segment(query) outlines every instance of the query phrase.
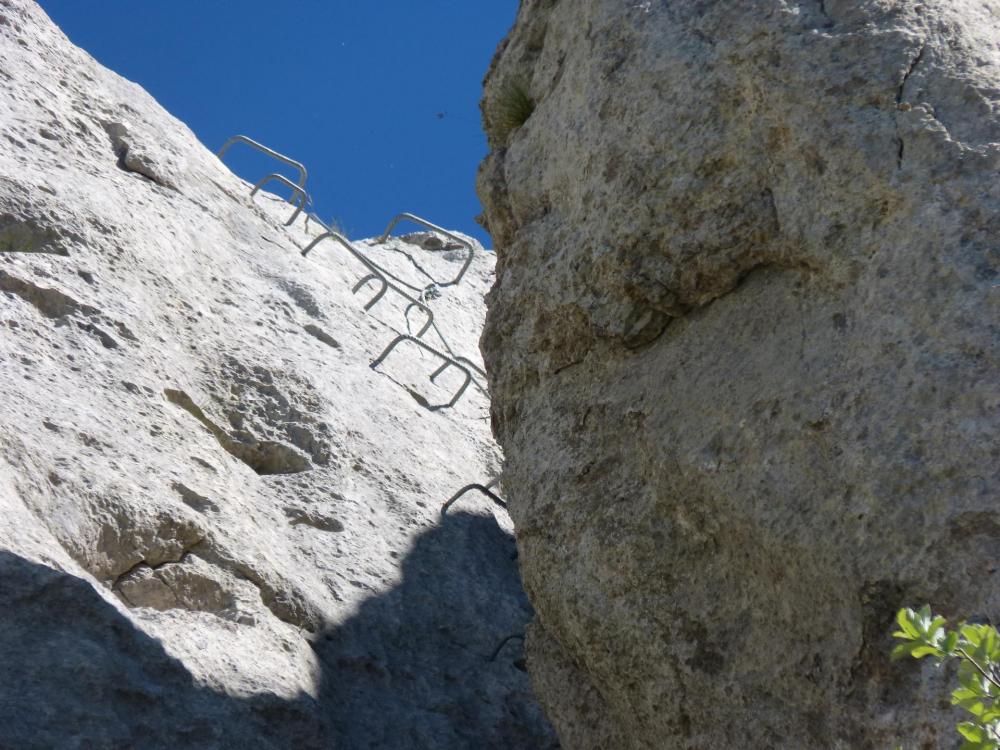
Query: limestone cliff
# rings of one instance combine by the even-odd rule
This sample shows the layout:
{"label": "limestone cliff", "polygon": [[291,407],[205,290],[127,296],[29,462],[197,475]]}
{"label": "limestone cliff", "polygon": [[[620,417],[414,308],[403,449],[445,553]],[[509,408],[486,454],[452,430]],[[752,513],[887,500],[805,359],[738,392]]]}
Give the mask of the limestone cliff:
{"label": "limestone cliff", "polygon": [[[537,612],[527,649],[534,685],[567,748],[850,748],[951,746],[955,717],[942,708],[947,693],[920,664],[889,664],[891,617],[898,606],[929,601],[948,615],[981,615],[1000,622],[1000,595],[991,583],[1000,550],[997,431],[1000,196],[1000,2],[961,0],[805,1],[525,0],[487,76],[483,109],[492,149],[481,169],[479,190],[499,257],[482,343],[493,395],[493,427],[506,455],[504,481],[516,526],[526,588]],[[516,124],[508,118],[515,93],[535,104]]]}
{"label": "limestone cliff", "polygon": [[[499,472],[499,452],[488,431],[488,401],[477,345],[494,260],[473,242],[473,262],[460,284],[429,288],[419,306],[373,279],[351,294],[370,269],[332,238],[301,254],[323,231],[302,213],[286,228],[293,207],[271,194],[250,195],[250,188],[143,91],[76,50],[31,0],[0,0],[0,577],[0,748],[307,748],[548,747],[553,737],[530,692],[519,638],[531,613],[519,580],[509,518],[481,494],[466,495],[442,517],[441,506],[462,485],[487,482]],[[427,236],[357,246],[406,292],[455,277],[468,255]],[[398,333],[420,334],[432,314],[433,323],[418,342],[407,339],[378,361]]]}

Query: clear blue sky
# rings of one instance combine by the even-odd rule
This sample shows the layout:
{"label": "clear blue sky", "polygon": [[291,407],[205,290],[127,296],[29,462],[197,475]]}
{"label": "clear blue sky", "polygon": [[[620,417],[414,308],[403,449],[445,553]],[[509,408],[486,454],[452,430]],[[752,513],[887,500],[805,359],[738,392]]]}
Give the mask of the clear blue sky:
{"label": "clear blue sky", "polygon": [[[244,133],[306,164],[316,212],[324,219],[336,218],[353,238],[380,234],[392,213],[409,210],[442,225],[472,234],[490,245],[488,237],[472,218],[481,211],[474,189],[476,168],[486,149],[478,108],[482,80],[495,48],[514,21],[518,0],[289,0],[281,3],[247,0],[40,0],[41,5],[72,41],[108,67],[143,86],[170,112],[188,124],[204,144],[215,151],[229,135]],[[255,181],[271,170],[271,162],[249,156],[250,149],[235,147],[226,161],[242,176]]]}

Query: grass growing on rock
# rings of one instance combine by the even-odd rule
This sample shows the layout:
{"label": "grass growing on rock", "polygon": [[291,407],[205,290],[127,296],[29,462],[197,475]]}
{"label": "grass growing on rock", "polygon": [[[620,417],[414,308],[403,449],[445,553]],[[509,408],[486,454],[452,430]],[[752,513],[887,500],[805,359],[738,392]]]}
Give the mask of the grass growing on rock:
{"label": "grass growing on rock", "polygon": [[489,126],[490,135],[501,143],[506,143],[512,133],[523,125],[531,115],[537,104],[530,94],[527,85],[519,79],[510,79],[501,84],[491,99],[487,109],[487,118]]}

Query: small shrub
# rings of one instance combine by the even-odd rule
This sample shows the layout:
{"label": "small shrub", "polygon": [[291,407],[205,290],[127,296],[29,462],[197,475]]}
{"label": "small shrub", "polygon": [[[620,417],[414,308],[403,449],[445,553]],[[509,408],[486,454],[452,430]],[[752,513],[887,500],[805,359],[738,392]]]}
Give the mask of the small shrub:
{"label": "small shrub", "polygon": [[896,616],[900,629],[892,634],[903,642],[894,647],[891,655],[893,660],[910,656],[919,659],[931,656],[941,663],[947,660],[958,660],[958,686],[952,693],[951,703],[970,713],[973,719],[958,723],[957,728],[964,740],[960,750],[1000,750],[1000,707],[996,704],[1000,695],[1000,635],[994,627],[987,625],[960,623],[953,629],[948,629],[945,618],[933,615],[928,604],[920,610],[901,609]]}
{"label": "small shrub", "polygon": [[510,135],[527,121],[536,107],[536,103],[529,93],[528,87],[520,79],[510,79],[499,86],[494,94],[487,109],[487,119],[491,135],[500,142],[506,143]]}

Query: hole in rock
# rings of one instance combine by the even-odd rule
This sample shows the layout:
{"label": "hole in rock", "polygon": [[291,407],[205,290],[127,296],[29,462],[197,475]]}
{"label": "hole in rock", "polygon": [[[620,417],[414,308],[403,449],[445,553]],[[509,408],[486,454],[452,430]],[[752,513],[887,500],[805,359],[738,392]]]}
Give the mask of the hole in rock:
{"label": "hole in rock", "polygon": [[202,513],[219,511],[219,506],[207,497],[198,493],[179,482],[174,482],[172,488],[181,498],[184,503],[193,509]]}
{"label": "hole in rock", "polygon": [[333,348],[340,348],[340,343],[324,331],[324,330],[313,324],[308,324],[304,326],[304,330],[315,338]]}
{"label": "hole in rock", "polygon": [[204,413],[185,392],[174,389],[165,389],[164,393],[167,399],[190,414],[217,439],[222,448],[260,475],[290,474],[308,470],[313,467],[310,459],[298,449],[280,442],[267,440],[257,440],[245,431],[241,431],[240,440],[235,439],[210,419]]}
{"label": "hole in rock", "polygon": [[319,511],[292,507],[286,507],[284,510],[291,526],[306,525],[322,531],[338,533],[345,530],[343,523],[331,515]]}
{"label": "hole in rock", "polygon": [[66,234],[55,227],[47,225],[45,220],[5,213],[0,213],[0,252],[38,253],[65,256],[69,255],[68,243],[77,237],[71,233]]}
{"label": "hole in rock", "polygon": [[52,288],[42,287],[30,281],[16,277],[0,270],[0,292],[7,292],[17,296],[32,305],[44,316],[53,319],[65,317],[78,313],[88,316],[98,315],[99,311],[95,308],[80,303],[58,290]]}

